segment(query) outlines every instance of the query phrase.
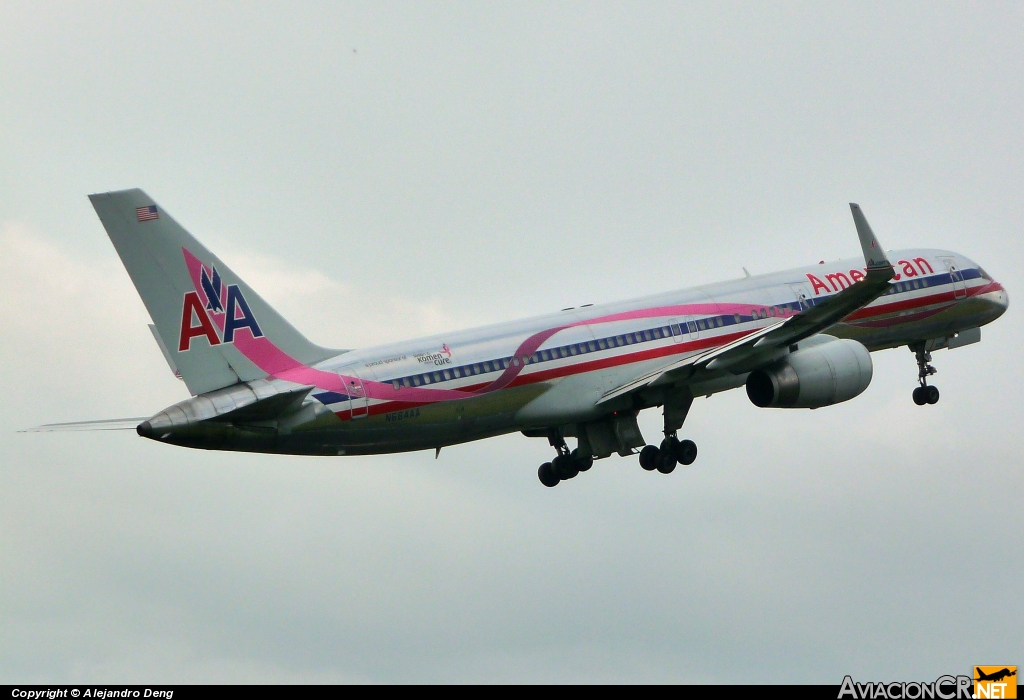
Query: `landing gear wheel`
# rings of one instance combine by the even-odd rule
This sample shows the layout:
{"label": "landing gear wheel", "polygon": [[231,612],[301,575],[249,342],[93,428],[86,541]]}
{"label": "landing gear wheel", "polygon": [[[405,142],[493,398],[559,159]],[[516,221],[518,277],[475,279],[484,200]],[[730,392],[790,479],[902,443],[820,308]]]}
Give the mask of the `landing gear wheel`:
{"label": "landing gear wheel", "polygon": [[556,486],[561,481],[555,472],[550,462],[545,462],[538,468],[538,475],[539,479],[543,485],[550,488]]}
{"label": "landing gear wheel", "polygon": [[927,402],[927,387],[923,386],[919,386],[914,389],[913,394],[913,400],[916,405],[921,406],[925,405]]}
{"label": "landing gear wheel", "polygon": [[588,455],[586,456],[581,455],[578,448],[572,451],[570,455],[571,458],[577,467],[579,472],[584,472],[589,470],[593,464],[593,457]]}
{"label": "landing gear wheel", "polygon": [[662,442],[657,456],[655,460],[655,468],[661,473],[666,474],[670,473],[675,469],[677,462],[676,451],[679,441],[673,434],[665,438]]}
{"label": "landing gear wheel", "polygon": [[680,441],[676,450],[676,457],[679,462],[685,466],[691,465],[695,461],[698,452],[696,444],[689,439]]}
{"label": "landing gear wheel", "polygon": [[640,451],[639,460],[640,466],[647,471],[653,471],[656,467],[656,459],[660,452],[658,448],[652,445],[647,445]]}
{"label": "landing gear wheel", "polygon": [[926,387],[922,387],[926,390],[924,392],[927,403],[932,405],[936,404],[939,400],[940,396],[939,391],[937,387],[932,385]]}
{"label": "landing gear wheel", "polygon": [[579,471],[578,467],[568,454],[561,454],[554,459],[551,464],[554,472],[560,480],[566,480],[571,479],[578,475]]}
{"label": "landing gear wheel", "polygon": [[655,460],[655,464],[657,471],[663,474],[669,474],[674,470],[677,464],[677,461],[674,455],[670,451],[664,450],[660,450]]}

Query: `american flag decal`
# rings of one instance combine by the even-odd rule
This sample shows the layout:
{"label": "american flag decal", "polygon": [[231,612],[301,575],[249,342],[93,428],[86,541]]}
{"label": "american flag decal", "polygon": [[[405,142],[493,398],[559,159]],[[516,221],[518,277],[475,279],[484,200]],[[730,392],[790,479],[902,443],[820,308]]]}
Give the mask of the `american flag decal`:
{"label": "american flag decal", "polygon": [[159,217],[156,205],[145,206],[136,208],[137,221],[141,222],[159,219]]}

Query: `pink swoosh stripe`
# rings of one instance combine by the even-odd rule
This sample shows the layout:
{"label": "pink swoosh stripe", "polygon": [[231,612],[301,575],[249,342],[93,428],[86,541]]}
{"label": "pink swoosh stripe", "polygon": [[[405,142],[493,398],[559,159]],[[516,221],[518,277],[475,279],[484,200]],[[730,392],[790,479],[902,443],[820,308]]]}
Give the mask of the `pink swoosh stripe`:
{"label": "pink swoosh stripe", "polygon": [[[520,360],[518,364],[514,362],[495,380],[483,388],[470,392],[451,389],[435,389],[420,387],[400,387],[397,391],[392,384],[368,380],[360,380],[367,397],[382,400],[428,403],[469,398],[502,389],[512,383],[525,367],[521,359],[532,355],[546,341],[559,332],[574,327],[648,318],[729,313],[746,315],[769,306],[737,303],[697,303],[673,305],[626,311],[546,329],[532,335],[522,342],[513,355]],[[271,377],[341,393],[350,393],[359,386],[356,378],[309,367],[299,362],[282,351],[266,337],[254,337],[248,327],[237,329],[233,344],[243,355]],[[200,284],[204,264],[183,246],[183,255],[196,292],[204,306],[210,302]],[[222,333],[225,325],[225,312],[209,314]],[[793,316],[792,310],[786,309],[781,316]],[[212,269],[207,275],[212,278]]]}

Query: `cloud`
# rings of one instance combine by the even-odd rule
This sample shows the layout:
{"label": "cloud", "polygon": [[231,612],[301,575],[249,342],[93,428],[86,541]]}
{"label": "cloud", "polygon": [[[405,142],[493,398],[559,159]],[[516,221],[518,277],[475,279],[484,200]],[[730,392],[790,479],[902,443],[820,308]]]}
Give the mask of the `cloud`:
{"label": "cloud", "polygon": [[314,342],[333,347],[356,348],[378,345],[479,325],[483,320],[452,313],[453,299],[442,300],[428,293],[421,299],[413,299],[392,293],[384,283],[369,287],[358,287],[348,282],[339,281],[316,269],[287,264],[276,258],[247,251],[235,250],[220,256],[253,288]]}

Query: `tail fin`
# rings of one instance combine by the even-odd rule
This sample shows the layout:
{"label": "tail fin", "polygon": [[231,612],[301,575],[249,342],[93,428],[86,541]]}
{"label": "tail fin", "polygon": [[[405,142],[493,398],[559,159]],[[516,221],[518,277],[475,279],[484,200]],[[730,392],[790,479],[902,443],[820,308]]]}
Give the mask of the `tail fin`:
{"label": "tail fin", "polygon": [[236,332],[240,341],[264,337],[285,355],[308,366],[342,352],[321,347],[311,343],[140,189],[90,195],[90,200],[152,318],[169,357],[192,394],[200,394],[237,383],[266,377],[267,373],[244,355],[234,344]]}

